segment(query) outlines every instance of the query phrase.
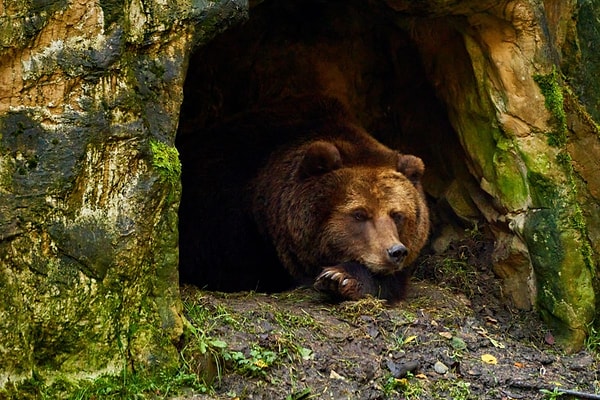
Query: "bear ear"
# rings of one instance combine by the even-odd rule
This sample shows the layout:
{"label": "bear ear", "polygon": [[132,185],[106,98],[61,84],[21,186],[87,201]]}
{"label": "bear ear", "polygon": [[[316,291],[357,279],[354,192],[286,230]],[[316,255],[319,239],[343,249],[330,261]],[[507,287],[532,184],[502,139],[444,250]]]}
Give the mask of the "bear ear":
{"label": "bear ear", "polygon": [[411,155],[398,154],[397,170],[406,176],[414,185],[418,184],[424,173],[425,167],[423,161],[418,157]]}
{"label": "bear ear", "polygon": [[315,141],[306,148],[300,167],[299,172],[300,177],[304,179],[313,176],[320,175],[339,168],[342,166],[342,162],[340,153],[337,147],[333,143],[322,141]]}

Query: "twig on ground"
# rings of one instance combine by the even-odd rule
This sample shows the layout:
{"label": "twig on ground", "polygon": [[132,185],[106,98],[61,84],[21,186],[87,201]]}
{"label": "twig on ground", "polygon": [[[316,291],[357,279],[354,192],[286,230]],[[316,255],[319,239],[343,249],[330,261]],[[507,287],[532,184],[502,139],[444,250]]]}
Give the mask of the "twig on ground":
{"label": "twig on ground", "polygon": [[576,397],[582,399],[596,400],[600,400],[600,394],[589,393],[555,387],[551,389],[540,384],[535,383],[521,382],[514,382],[509,386],[521,389],[529,390],[533,390],[553,392],[554,391],[560,394],[570,396]]}
{"label": "twig on ground", "polygon": [[600,395],[591,393],[587,393],[573,390],[569,390],[565,389],[557,388],[557,392],[567,395],[583,399],[585,399],[600,400]]}

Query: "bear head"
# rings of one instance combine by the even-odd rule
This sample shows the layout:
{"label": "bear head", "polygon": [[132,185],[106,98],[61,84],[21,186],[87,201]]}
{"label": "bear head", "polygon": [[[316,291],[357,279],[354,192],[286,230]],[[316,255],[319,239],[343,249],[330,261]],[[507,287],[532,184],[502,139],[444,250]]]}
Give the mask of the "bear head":
{"label": "bear head", "polygon": [[422,160],[415,156],[396,153],[392,164],[369,165],[364,163],[344,164],[340,149],[332,143],[318,140],[307,147],[299,171],[301,178],[312,181],[312,185],[328,192],[329,201],[322,204],[322,218],[317,236],[319,262],[322,266],[346,262],[358,262],[377,275],[389,275],[401,271],[414,260],[425,243],[429,230],[429,218],[421,183],[424,167]]}

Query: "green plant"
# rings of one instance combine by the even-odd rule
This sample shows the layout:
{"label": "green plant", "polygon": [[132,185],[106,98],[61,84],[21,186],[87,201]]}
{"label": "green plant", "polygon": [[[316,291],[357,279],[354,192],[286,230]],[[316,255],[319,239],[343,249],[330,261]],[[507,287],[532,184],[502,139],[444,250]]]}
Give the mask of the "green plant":
{"label": "green plant", "polygon": [[257,377],[265,377],[267,371],[277,360],[277,355],[274,351],[267,350],[257,344],[255,344],[251,347],[248,358],[241,352],[237,351],[224,353],[224,359],[232,364],[235,371],[242,374]]}
{"label": "green plant", "polygon": [[545,389],[541,389],[540,392],[544,395],[544,399],[550,400],[554,400],[563,395],[565,393],[560,392],[558,388],[554,388],[552,391]]}
{"label": "green plant", "polygon": [[272,348],[274,348],[280,356],[287,355],[291,362],[293,358],[305,359],[304,360],[314,357],[312,350],[303,346],[296,337],[296,333],[299,328],[305,328],[316,335],[320,330],[320,326],[311,316],[306,313],[300,314],[273,310],[273,317],[281,329],[273,336],[274,342]]}
{"label": "green plant", "polygon": [[[284,354],[289,354],[289,350],[292,349],[304,358],[310,356],[310,350],[293,343],[293,336],[279,335],[280,340],[273,343],[280,350],[276,352],[256,344],[252,345],[248,352],[231,351],[225,341],[215,338],[214,331],[215,326],[226,324],[239,328],[243,323],[237,320],[228,309],[220,305],[213,305],[201,298],[184,302],[184,311],[191,323],[187,326],[188,338],[181,352],[184,363],[190,370],[198,369],[196,373],[201,376],[203,372],[199,369],[208,367],[200,363],[199,367],[194,368],[194,365],[198,365],[198,357],[202,356],[209,359],[216,369],[216,378],[220,379],[225,367],[243,375],[265,378],[268,370]],[[275,318],[280,325],[311,326],[316,322],[310,318],[304,318],[300,316],[292,316],[281,313],[276,313]]]}
{"label": "green plant", "polygon": [[[239,323],[224,306],[213,306],[198,298],[197,301],[183,301],[185,313],[190,322],[186,327],[186,339],[185,344],[180,353],[183,362],[186,368],[209,382],[214,378],[220,379],[222,375],[224,365],[224,361],[228,361],[229,353],[227,342],[214,337],[213,332],[215,326],[225,323],[237,327]],[[214,367],[214,376],[211,376],[211,371]]]}
{"label": "green plant", "polygon": [[424,390],[419,381],[415,380],[413,375],[409,372],[405,378],[398,379],[390,375],[387,376],[383,384],[383,391],[386,396],[390,396],[400,394],[405,400],[419,399],[423,396]]}
{"label": "green plant", "polygon": [[92,380],[88,379],[73,381],[58,377],[51,384],[35,374],[32,378],[16,384],[6,385],[4,389],[0,391],[0,398],[15,399],[49,400],[54,399],[83,400],[93,399],[120,400],[131,400],[148,398],[157,399],[168,399],[181,392],[183,388],[190,388],[199,393],[207,393],[210,389],[200,381],[197,376],[183,368],[177,371],[162,371],[154,374],[141,372],[134,372],[124,369],[117,375],[106,374]]}
{"label": "green plant", "polygon": [[306,388],[300,391],[296,392],[295,392],[287,396],[286,396],[285,400],[303,400],[313,398],[315,398],[315,396],[311,395],[311,390],[308,388]]}
{"label": "green plant", "polygon": [[376,319],[384,313],[385,309],[385,301],[371,296],[366,297],[353,302],[343,302],[338,306],[330,310],[335,314],[335,316],[340,318],[349,320],[353,323],[359,323],[360,319],[367,315]]}
{"label": "green plant", "polygon": [[588,336],[586,337],[585,344],[586,349],[589,351],[597,354],[600,353],[600,332],[595,327],[593,323],[588,326]]}
{"label": "green plant", "polygon": [[465,232],[470,239],[477,242],[483,240],[484,240],[484,236],[482,232],[478,222],[476,221],[470,229],[465,229]]}
{"label": "green plant", "polygon": [[80,386],[69,399],[78,400],[99,398],[106,399],[141,399],[146,397],[146,394],[158,399],[167,399],[178,393],[183,387],[192,388],[199,392],[206,393],[209,389],[204,383],[200,382],[195,374],[191,374],[184,370],[180,370],[176,374],[164,373],[160,373],[154,376],[137,373],[129,373],[124,370],[120,376],[110,375],[104,375],[92,381],[80,382]]}
{"label": "green plant", "polygon": [[[402,318],[398,323],[400,325],[410,325],[414,323],[417,319],[417,315],[414,311],[402,309],[402,310],[398,311]],[[413,303],[418,305],[418,302]]]}
{"label": "green plant", "polygon": [[436,267],[436,274],[439,279],[444,282],[450,287],[463,292],[469,296],[473,295],[472,281],[475,281],[476,273],[467,261],[468,255],[460,251],[457,257],[448,257],[443,259]]}
{"label": "green plant", "polygon": [[393,346],[391,350],[394,351],[402,351],[409,343],[417,341],[418,337],[414,335],[409,335],[408,337],[405,333],[403,334],[397,334],[393,336],[394,345]]}
{"label": "green plant", "polygon": [[214,305],[210,304],[203,298],[192,300],[184,300],[183,303],[185,314],[192,323],[197,326],[202,326],[205,331],[209,331],[219,324],[223,324],[230,325],[237,329],[239,328],[242,322],[235,318],[229,309],[228,309],[222,305]]}
{"label": "green plant", "polygon": [[313,317],[306,313],[300,315],[288,312],[278,311],[275,310],[273,313],[273,317],[280,327],[286,330],[303,327],[312,329],[317,331],[318,327],[317,323]]}
{"label": "green plant", "polygon": [[470,393],[470,383],[460,380],[438,380],[433,386],[434,398],[439,399],[444,399],[444,400],[449,398],[455,400],[468,400],[476,398]]}
{"label": "green plant", "polygon": [[462,381],[456,381],[454,385],[450,389],[450,395],[452,399],[457,400],[466,400],[472,398],[470,390],[470,383]]}
{"label": "green plant", "polygon": [[[213,378],[202,369],[209,371],[211,361],[216,370],[216,378],[220,380],[223,366],[222,361],[227,348],[227,343],[221,340],[213,338],[207,334],[205,330],[201,330],[190,324],[186,329],[192,337],[187,339],[186,344],[180,352],[182,360],[187,369],[191,370],[199,376],[204,376],[205,380],[210,382]],[[198,356],[203,357],[207,363],[198,363]]]}

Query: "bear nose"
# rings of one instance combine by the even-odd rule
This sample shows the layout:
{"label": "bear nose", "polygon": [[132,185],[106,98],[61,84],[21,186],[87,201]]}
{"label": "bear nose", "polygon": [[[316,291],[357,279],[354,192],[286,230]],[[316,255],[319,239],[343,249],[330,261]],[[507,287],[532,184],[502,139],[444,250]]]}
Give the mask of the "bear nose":
{"label": "bear nose", "polygon": [[395,263],[399,263],[406,257],[408,253],[408,249],[402,244],[394,244],[394,245],[387,249],[387,252],[389,257],[391,261]]}

